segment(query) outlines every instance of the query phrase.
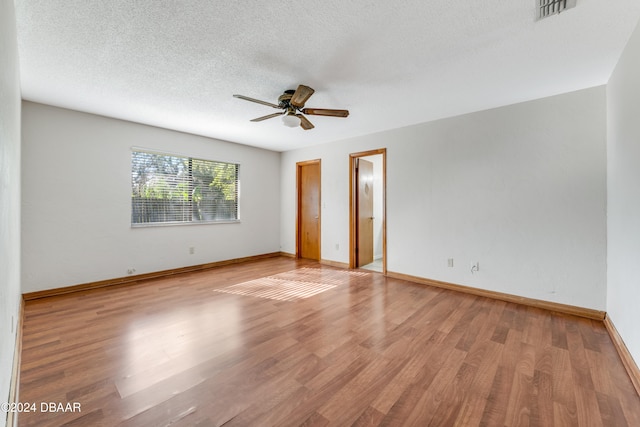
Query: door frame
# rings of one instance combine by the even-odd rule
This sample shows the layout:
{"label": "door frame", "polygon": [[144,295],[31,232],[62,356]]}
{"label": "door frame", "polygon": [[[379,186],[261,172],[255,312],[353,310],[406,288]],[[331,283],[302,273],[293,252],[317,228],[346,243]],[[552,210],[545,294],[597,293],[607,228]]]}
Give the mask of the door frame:
{"label": "door frame", "polygon": [[354,269],[357,265],[356,248],[357,244],[356,240],[358,223],[356,203],[356,196],[358,189],[358,184],[356,181],[356,166],[358,158],[376,155],[382,155],[382,192],[383,196],[382,207],[383,216],[382,221],[382,244],[383,274],[387,274],[387,241],[386,218],[386,148],[382,148],[368,151],[353,153],[349,155],[349,268]]}
{"label": "door frame", "polygon": [[321,230],[321,211],[322,201],[321,182],[322,176],[321,159],[315,159],[313,160],[302,161],[296,163],[296,193],[297,197],[296,204],[296,245],[295,250],[296,258],[301,258],[301,249],[300,245],[301,237],[300,233],[302,217],[301,214],[302,189],[301,180],[301,171],[302,167],[314,164],[318,164],[319,170],[318,197],[318,250],[319,262],[322,258],[321,247],[322,247]]}

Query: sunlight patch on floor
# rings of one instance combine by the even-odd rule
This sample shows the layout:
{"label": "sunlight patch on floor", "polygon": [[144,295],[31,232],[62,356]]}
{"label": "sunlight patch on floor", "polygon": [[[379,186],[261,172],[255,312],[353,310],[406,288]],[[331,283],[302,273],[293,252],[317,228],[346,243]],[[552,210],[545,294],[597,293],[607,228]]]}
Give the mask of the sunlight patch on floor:
{"label": "sunlight patch on floor", "polygon": [[311,268],[302,268],[229,286],[225,288],[213,290],[218,292],[287,301],[307,298],[348,283],[353,278],[366,276],[370,273],[351,271],[347,271]]}

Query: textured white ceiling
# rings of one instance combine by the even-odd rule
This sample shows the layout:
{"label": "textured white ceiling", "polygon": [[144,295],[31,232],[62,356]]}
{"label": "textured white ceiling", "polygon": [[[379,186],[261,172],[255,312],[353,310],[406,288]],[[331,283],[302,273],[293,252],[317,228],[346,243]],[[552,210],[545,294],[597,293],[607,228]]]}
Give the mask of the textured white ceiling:
{"label": "textured white ceiling", "polygon": [[[605,84],[640,17],[640,0],[578,0],[577,7],[555,16],[535,22],[536,0],[484,0],[478,1],[410,0],[399,1],[341,0],[220,1],[216,0],[16,0],[23,99],[276,150],[284,151]],[[316,129],[285,128],[279,118],[251,124],[250,119],[275,112],[269,107],[232,98],[235,93],[275,103],[284,89],[293,89],[303,83],[316,89],[306,107],[349,109],[351,114],[347,119],[309,116]]]}

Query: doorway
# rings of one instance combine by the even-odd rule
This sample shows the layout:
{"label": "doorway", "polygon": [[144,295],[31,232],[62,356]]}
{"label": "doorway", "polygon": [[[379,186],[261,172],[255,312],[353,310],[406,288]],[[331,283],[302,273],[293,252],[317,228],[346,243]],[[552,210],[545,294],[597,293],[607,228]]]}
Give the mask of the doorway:
{"label": "doorway", "polygon": [[321,252],[321,218],[320,214],[321,192],[321,160],[314,160],[297,163],[297,208],[296,253],[296,257],[320,261]]}
{"label": "doorway", "polygon": [[386,149],[380,149],[350,154],[350,268],[363,268],[381,272],[385,274],[387,270],[386,261]]}

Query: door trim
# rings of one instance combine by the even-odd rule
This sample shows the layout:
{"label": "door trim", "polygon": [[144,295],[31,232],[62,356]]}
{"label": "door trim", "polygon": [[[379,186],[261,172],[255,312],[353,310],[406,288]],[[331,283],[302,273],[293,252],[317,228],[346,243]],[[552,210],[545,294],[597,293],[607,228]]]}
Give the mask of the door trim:
{"label": "door trim", "polygon": [[373,150],[349,154],[349,268],[356,268],[357,262],[356,252],[357,220],[356,216],[357,212],[356,205],[356,200],[357,186],[355,169],[358,158],[376,155],[382,155],[382,192],[383,196],[382,209],[383,213],[382,228],[383,274],[387,274],[387,241],[386,216],[386,148],[382,148]]}
{"label": "door trim", "polygon": [[322,194],[321,189],[322,174],[321,159],[313,159],[315,160],[302,161],[296,163],[296,193],[297,197],[296,204],[296,245],[295,250],[296,258],[301,258],[300,247],[301,236],[300,233],[302,218],[300,214],[301,210],[301,201],[302,199],[301,194],[302,190],[301,181],[301,169],[302,167],[314,164],[318,164],[320,177],[318,185],[318,246],[319,262],[322,258],[322,254],[321,249],[322,245],[321,230],[321,216],[322,218],[321,204]]}

